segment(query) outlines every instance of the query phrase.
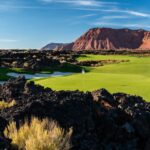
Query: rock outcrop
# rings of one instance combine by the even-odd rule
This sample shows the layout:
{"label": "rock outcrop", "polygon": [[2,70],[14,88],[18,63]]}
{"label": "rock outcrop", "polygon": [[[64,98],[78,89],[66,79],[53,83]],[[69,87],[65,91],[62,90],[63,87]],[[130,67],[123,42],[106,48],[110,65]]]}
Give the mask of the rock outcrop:
{"label": "rock outcrop", "polygon": [[[32,82],[25,82],[25,78],[21,77],[20,78],[11,80],[3,85],[0,85],[0,99],[7,101],[7,96],[10,100],[15,98],[16,102],[16,105],[9,108],[4,109],[0,111],[0,132],[2,133],[8,122],[13,120],[17,122],[17,124],[25,118],[31,118],[31,116],[35,116],[41,118],[47,118],[56,120],[64,129],[73,128],[72,142],[72,146],[71,150],[115,150],[150,150],[149,140],[150,142],[150,103],[145,102],[141,97],[128,95],[122,93],[110,94],[107,90],[103,89],[97,90],[98,91],[84,93],[79,91],[60,91],[56,92],[48,88],[44,89],[42,86],[36,85]],[[7,149],[10,145],[10,141],[1,134],[0,137],[0,141],[3,141],[3,144],[0,144],[0,149]],[[11,90],[13,93],[12,95]]]}
{"label": "rock outcrop", "polygon": [[74,64],[82,66],[90,66],[95,67],[102,66],[108,64],[114,64],[124,62],[129,62],[129,60],[99,60],[95,61],[97,60],[93,61],[92,60],[90,61],[83,61],[75,62]]}
{"label": "rock outcrop", "polygon": [[11,140],[4,137],[3,132],[8,123],[4,118],[0,117],[0,150],[5,150],[6,148],[6,150],[10,148],[10,146]]}
{"label": "rock outcrop", "polygon": [[56,68],[61,67],[61,64],[59,60],[58,59],[54,59],[53,56],[49,55],[45,52],[33,51],[3,51],[1,52],[0,53],[0,67],[13,68],[22,68],[27,70],[38,71],[42,70],[42,68],[47,68],[52,69]]}
{"label": "rock outcrop", "polygon": [[66,45],[62,47],[62,46],[57,49],[61,50],[72,50],[76,51],[87,50],[127,50],[137,49],[144,50],[150,50],[150,31],[140,30],[122,29],[103,28],[95,28],[91,29],[87,32],[84,34],[74,42],[70,45],[73,45],[71,46]]}
{"label": "rock outcrop", "polygon": [[49,44],[48,44],[42,48],[40,49],[43,50],[57,50],[59,46],[60,48],[69,44],[65,43],[51,43]]}
{"label": "rock outcrop", "polygon": [[[4,50],[0,50],[0,67],[4,68],[22,68],[23,70],[28,72],[29,71],[33,73],[43,71],[61,71],[65,69],[66,71],[71,72],[81,72],[81,68],[80,66],[76,66],[73,64],[72,63],[76,61],[77,54],[60,51],[36,51],[20,50],[22,51],[16,50],[11,51]],[[1,75],[4,72],[0,72]],[[11,69],[10,70],[10,72],[12,72]],[[6,69],[8,70],[10,69]]]}

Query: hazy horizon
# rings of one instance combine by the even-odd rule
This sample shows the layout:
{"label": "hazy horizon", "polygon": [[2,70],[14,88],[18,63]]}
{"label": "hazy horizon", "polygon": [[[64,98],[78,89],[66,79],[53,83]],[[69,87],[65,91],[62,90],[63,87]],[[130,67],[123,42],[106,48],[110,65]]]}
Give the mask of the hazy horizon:
{"label": "hazy horizon", "polygon": [[90,28],[99,27],[123,28],[140,29],[150,30],[150,11],[149,9],[150,1],[146,0],[139,0],[138,2],[135,0],[124,0],[120,2],[119,0],[102,0],[104,1],[96,0],[4,0],[0,0],[0,21],[1,19],[0,28],[0,49],[25,49],[34,48],[39,49],[49,43],[68,43],[73,41]]}

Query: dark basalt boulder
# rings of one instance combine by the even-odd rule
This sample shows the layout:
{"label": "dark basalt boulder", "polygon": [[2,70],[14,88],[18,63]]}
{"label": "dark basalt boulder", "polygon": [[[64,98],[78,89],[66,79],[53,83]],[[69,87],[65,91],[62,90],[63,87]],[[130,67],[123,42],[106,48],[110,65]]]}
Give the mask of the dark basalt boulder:
{"label": "dark basalt boulder", "polygon": [[2,86],[1,84],[0,87],[0,100],[4,100],[4,101],[8,102],[12,100],[16,100],[19,99],[19,98],[21,95],[24,89],[24,88],[26,81],[24,77],[23,76],[21,77],[21,76],[16,79],[11,78],[13,79],[11,79]]}
{"label": "dark basalt boulder", "polygon": [[3,134],[3,132],[8,123],[4,118],[0,117],[0,136],[4,135]]}
{"label": "dark basalt boulder", "polygon": [[[149,145],[150,137],[150,103],[145,102],[141,97],[133,96],[121,93],[111,94],[105,89],[98,90],[91,93],[85,93],[78,91],[60,91],[56,92],[48,88],[44,89],[44,88],[31,82],[26,83],[24,78],[20,78],[11,80],[7,83],[0,87],[0,96],[5,98],[7,102],[7,96],[10,98],[16,98],[17,105],[0,111],[0,116],[5,119],[6,123],[13,120],[16,121],[17,125],[26,118],[30,119],[33,115],[40,118],[47,118],[56,120],[62,128],[67,129],[71,127],[73,128],[72,142],[72,146],[71,150],[132,150],[146,150],[150,149]],[[2,124],[0,119],[0,128],[2,132],[7,124]],[[12,92],[14,94],[7,94]]]}
{"label": "dark basalt boulder", "polygon": [[11,145],[11,140],[0,136],[0,150],[10,150],[11,148],[10,143]]}
{"label": "dark basalt boulder", "polygon": [[11,140],[4,137],[4,136],[3,132],[8,123],[4,118],[0,117],[0,150],[8,150],[10,147]]}
{"label": "dark basalt boulder", "polygon": [[115,104],[116,103],[114,97],[105,89],[102,89],[92,92],[93,97],[94,101],[101,102],[102,103],[106,103],[107,102],[110,106]]}

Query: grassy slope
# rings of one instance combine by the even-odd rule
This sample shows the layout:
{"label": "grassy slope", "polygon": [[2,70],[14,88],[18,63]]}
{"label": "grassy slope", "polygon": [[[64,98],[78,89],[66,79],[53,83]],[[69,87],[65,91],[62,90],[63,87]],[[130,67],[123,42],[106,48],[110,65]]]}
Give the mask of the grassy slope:
{"label": "grassy slope", "polygon": [[90,72],[83,74],[80,73],[68,76],[60,77],[56,77],[37,80],[35,80],[37,84],[40,84],[46,87],[49,87],[56,90],[74,90],[78,89],[84,91],[90,91],[95,90],[101,88],[105,88],[112,92],[123,92],[131,94],[139,95],[150,101],[150,91],[149,93],[150,87],[150,57],[143,57],[123,56],[109,55],[105,56],[99,55],[89,55],[86,57],[82,57],[78,58],[79,61],[88,60],[94,60],[119,59],[130,60],[130,62],[126,62],[118,64],[116,64],[106,65],[102,67],[90,68]]}

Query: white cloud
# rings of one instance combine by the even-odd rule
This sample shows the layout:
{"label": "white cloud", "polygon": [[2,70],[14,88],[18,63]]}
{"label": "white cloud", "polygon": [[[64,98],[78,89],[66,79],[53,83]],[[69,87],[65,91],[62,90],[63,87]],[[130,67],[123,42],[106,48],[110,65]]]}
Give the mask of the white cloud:
{"label": "white cloud", "polygon": [[95,0],[40,0],[40,1],[48,3],[63,3],[76,5],[81,6],[96,6],[111,5],[116,5],[119,3],[115,2],[103,2]]}
{"label": "white cloud", "polygon": [[[45,7],[41,7],[31,6],[19,6],[15,5],[17,6],[13,5],[0,5],[0,11],[9,11],[17,9],[46,9]],[[50,8],[46,8],[48,9]]]}
{"label": "white cloud", "polygon": [[68,1],[70,4],[70,2],[77,5],[86,6],[99,6],[99,3],[95,1],[87,0],[78,0],[74,1]]}
{"label": "white cloud", "polygon": [[88,15],[83,15],[78,17],[79,19],[92,17],[98,15],[96,14],[86,14]]}
{"label": "white cloud", "polygon": [[128,14],[133,16],[144,17],[148,17],[149,19],[150,15],[149,13],[144,13],[132,10],[125,10],[117,9],[113,9],[111,10],[105,10],[103,11],[112,12],[121,13]]}
{"label": "white cloud", "polygon": [[135,16],[146,17],[150,17],[150,14],[140,12],[129,10],[125,10],[127,11],[122,11],[124,12]]}
{"label": "white cloud", "polygon": [[0,39],[0,42],[3,43],[11,43],[18,42],[18,40],[10,39]]}
{"label": "white cloud", "polygon": [[113,16],[109,15],[111,16],[104,16],[99,19],[107,20],[118,19],[124,19],[129,18],[129,16],[123,15],[111,15]]}
{"label": "white cloud", "polygon": [[107,27],[105,26],[110,27],[117,27],[130,28],[146,28],[150,29],[150,25],[142,24],[133,24],[135,23],[131,24],[122,24],[118,23],[104,22],[94,22],[96,23],[92,23],[92,25],[97,26],[102,26],[100,27],[104,26]]}
{"label": "white cloud", "polygon": [[76,9],[85,11],[102,12],[114,13],[118,13],[120,16],[120,13],[126,14],[134,16],[146,18],[150,18],[150,13],[145,13],[137,11],[124,9],[124,10],[117,8],[113,9],[115,8],[110,9],[112,8],[108,9],[104,9],[92,8],[74,8]]}

